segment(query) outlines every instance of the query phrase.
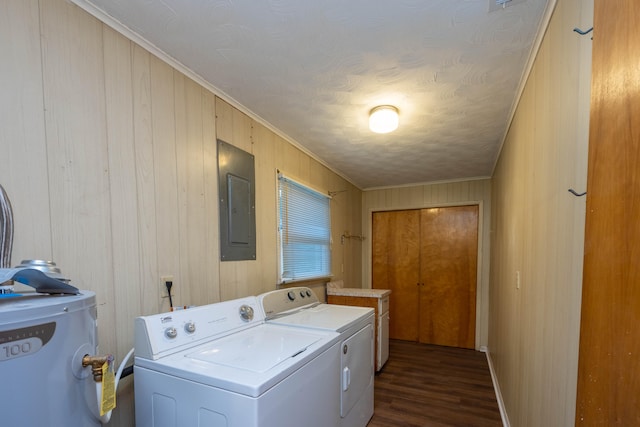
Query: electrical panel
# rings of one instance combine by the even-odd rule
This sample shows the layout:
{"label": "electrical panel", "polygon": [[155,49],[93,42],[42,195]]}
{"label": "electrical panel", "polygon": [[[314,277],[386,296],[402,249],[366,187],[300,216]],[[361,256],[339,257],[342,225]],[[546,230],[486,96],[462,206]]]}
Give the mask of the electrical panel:
{"label": "electrical panel", "polygon": [[221,261],[256,260],[255,185],[255,175],[254,156],[236,147],[218,139],[218,167],[219,189],[220,225],[220,251]]}

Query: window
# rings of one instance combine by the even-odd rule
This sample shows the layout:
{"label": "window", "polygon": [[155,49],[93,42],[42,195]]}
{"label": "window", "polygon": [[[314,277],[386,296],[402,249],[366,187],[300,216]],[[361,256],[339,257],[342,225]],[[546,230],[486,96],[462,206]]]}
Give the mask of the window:
{"label": "window", "polygon": [[331,272],[330,251],[331,236],[330,231],[330,198],[279,173],[278,178],[279,231],[280,257],[280,264],[279,279],[280,283],[326,277],[330,276]]}

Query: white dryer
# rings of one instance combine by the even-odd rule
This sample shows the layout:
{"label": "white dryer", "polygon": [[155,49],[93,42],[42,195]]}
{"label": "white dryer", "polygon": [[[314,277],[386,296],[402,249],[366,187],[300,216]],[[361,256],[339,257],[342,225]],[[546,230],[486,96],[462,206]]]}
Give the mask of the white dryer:
{"label": "white dryer", "polygon": [[322,304],[310,288],[303,287],[295,287],[268,292],[257,296],[266,316],[267,324],[276,325],[285,325],[293,328],[311,331],[337,332],[340,336],[340,361],[334,370],[334,376],[338,378],[339,388],[336,394],[339,398],[340,412],[340,424],[335,424],[344,427],[365,427],[373,414],[374,406],[374,310],[370,308]]}
{"label": "white dryer", "polygon": [[338,378],[329,374],[339,362],[339,334],[335,332],[293,329],[275,324],[266,324],[263,310],[254,296],[235,300],[167,313],[140,317],[135,320],[135,391],[136,425],[140,427],[293,427],[308,426],[319,427],[336,426],[340,423],[339,405],[335,398],[335,391],[339,384]]}

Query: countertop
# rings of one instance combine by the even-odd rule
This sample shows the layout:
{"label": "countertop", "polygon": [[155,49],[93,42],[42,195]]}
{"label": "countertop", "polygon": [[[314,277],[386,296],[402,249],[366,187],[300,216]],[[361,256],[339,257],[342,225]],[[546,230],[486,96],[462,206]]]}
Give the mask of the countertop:
{"label": "countertop", "polygon": [[326,287],[327,295],[361,297],[382,298],[390,294],[391,294],[391,290],[385,289],[374,289],[352,288],[340,288]]}

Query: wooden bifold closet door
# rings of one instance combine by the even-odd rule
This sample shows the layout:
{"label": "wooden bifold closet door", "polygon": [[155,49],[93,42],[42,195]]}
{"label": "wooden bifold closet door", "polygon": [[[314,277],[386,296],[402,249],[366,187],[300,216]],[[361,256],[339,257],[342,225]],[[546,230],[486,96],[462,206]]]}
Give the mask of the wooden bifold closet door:
{"label": "wooden bifold closet door", "polygon": [[390,338],[463,348],[475,348],[475,343],[478,225],[478,205],[380,212],[374,212],[372,220],[372,287],[379,289],[391,289],[390,308]]}

